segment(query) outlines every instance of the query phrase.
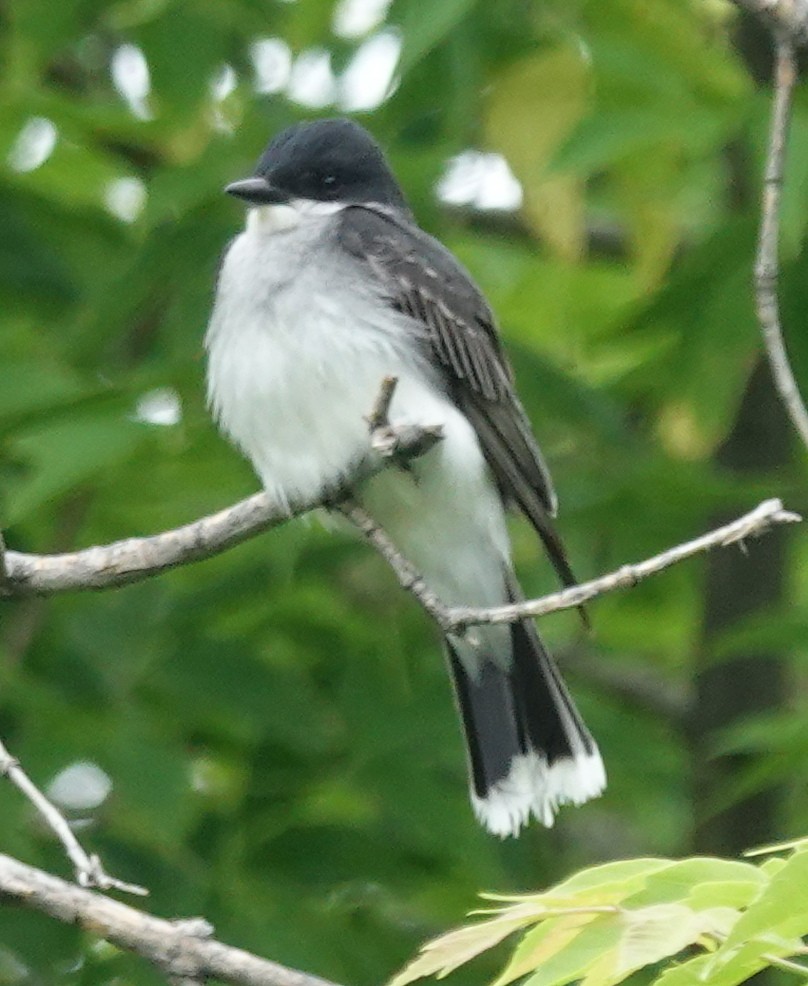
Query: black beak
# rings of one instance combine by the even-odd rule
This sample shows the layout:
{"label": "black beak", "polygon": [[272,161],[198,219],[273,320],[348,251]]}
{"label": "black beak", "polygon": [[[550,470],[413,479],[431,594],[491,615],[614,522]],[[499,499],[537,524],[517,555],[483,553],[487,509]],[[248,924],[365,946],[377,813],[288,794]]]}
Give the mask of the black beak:
{"label": "black beak", "polygon": [[290,198],[288,194],[275,186],[265,176],[255,176],[228,184],[224,191],[253,205],[280,204],[288,202]]}

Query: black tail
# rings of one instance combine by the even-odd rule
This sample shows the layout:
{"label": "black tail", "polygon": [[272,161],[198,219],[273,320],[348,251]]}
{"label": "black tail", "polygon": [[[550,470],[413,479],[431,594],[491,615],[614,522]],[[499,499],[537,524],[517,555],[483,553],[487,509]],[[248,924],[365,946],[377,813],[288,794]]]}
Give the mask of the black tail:
{"label": "black tail", "polygon": [[468,750],[472,802],[478,818],[494,835],[516,835],[532,814],[547,826],[552,825],[556,808],[563,803],[579,804],[599,794],[605,785],[605,773],[598,749],[580,716],[553,661],[545,649],[532,622],[528,621],[509,625],[509,654],[490,654],[457,638],[447,639],[447,651]]}

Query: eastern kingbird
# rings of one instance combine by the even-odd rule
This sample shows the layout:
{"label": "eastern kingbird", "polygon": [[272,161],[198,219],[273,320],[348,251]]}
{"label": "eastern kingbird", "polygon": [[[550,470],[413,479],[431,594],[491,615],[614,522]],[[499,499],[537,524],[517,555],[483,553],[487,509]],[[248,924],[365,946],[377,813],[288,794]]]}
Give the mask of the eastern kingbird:
{"label": "eastern kingbird", "polygon": [[[551,525],[557,502],[550,476],[519,400],[491,310],[468,273],[442,245],[418,227],[380,148],[361,126],[342,118],[293,125],[272,139],[252,176],[225,188],[249,205],[245,230],[232,242],[224,258],[207,337],[209,402],[218,424],[251,461],[269,496],[278,502],[316,500],[355,475],[372,454],[366,420],[386,375],[399,379],[389,414],[392,422],[443,426],[443,440],[405,470],[389,468],[362,482],[353,493],[446,604],[487,607],[521,599],[511,560],[505,506],[516,504],[535,528],[563,582],[573,581],[561,544]],[[472,804],[479,821],[498,836],[516,835],[532,815],[549,827],[559,804],[584,802],[603,791],[606,776],[600,755],[532,621],[479,627],[444,640],[468,752]]]}

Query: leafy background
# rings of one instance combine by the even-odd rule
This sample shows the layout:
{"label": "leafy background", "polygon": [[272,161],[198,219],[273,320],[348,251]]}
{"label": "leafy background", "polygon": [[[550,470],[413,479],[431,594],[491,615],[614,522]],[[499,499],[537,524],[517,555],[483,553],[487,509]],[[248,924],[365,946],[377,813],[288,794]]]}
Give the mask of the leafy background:
{"label": "leafy background", "polygon": [[[275,0],[31,0],[0,6],[0,523],[11,548],[48,552],[164,529],[226,505],[257,488],[249,469],[215,432],[204,409],[202,342],[220,252],[243,221],[240,207],[220,194],[224,183],[246,174],[272,132],[295,120],[352,109],[386,147],[421,222],[465,261],[498,312],[524,400],[553,469],[562,502],[561,527],[582,579],[659,550],[773,494],[804,508],[805,474],[760,359],[749,284],[768,105],[768,35],[721,0],[394,0],[390,3]],[[575,867],[630,854],[732,852],[808,828],[805,671],[808,589],[799,530],[689,564],[594,606],[592,635],[564,615],[542,624],[606,758],[611,784],[603,798],[506,844],[486,836],[470,815],[458,728],[435,634],[376,558],[350,535],[313,521],[295,523],[218,558],[118,592],[4,604],[0,626],[0,736],[81,827],[82,837],[118,876],[148,885],[155,914],[206,914],[226,941],[357,986],[390,976],[425,938],[458,921],[480,888],[509,892],[545,887]],[[76,930],[0,907],[0,983],[154,983],[152,971]],[[798,93],[784,211],[784,309],[796,372],[808,382],[804,237],[808,218],[808,99]],[[63,874],[66,861],[11,788],[0,790],[0,850]],[[553,586],[532,534],[516,524],[514,541],[525,588],[533,594]],[[505,167],[521,185],[522,205],[488,209],[479,169]],[[392,94],[382,100],[386,70],[373,49],[398,53]],[[465,982],[497,968],[483,960]]]}

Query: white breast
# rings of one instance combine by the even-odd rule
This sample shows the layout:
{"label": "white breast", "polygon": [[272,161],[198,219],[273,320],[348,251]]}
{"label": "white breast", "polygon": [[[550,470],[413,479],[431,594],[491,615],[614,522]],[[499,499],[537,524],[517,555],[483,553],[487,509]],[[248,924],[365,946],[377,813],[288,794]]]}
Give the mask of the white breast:
{"label": "white breast", "polygon": [[[223,266],[216,305],[208,335],[210,404],[222,427],[250,458],[267,490],[282,499],[314,497],[351,471],[369,450],[366,420],[385,374],[400,375],[404,389],[411,389],[417,358],[378,301],[344,284],[349,271],[340,268],[311,230],[296,229],[267,236],[266,225],[249,229],[233,242]],[[309,225],[323,228],[328,219]]]}
{"label": "white breast", "polygon": [[268,493],[280,501],[315,498],[350,475],[369,452],[368,416],[385,375],[400,379],[391,410],[392,419],[444,425],[445,439],[416,465],[415,477],[389,470],[366,485],[362,494],[369,508],[416,565],[432,578],[437,590],[459,602],[501,602],[500,560],[509,553],[502,510],[472,426],[440,389],[436,376],[423,361],[404,316],[394,316],[369,285],[364,285],[337,249],[324,249],[334,218],[323,217],[298,223],[286,212],[280,226],[276,216],[255,219],[229,249],[221,273],[215,308],[206,341],[209,354],[208,386],[210,405],[222,428],[249,457]]}

